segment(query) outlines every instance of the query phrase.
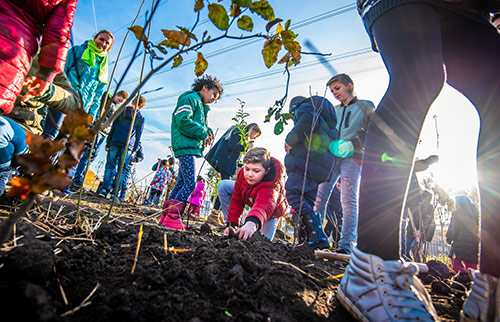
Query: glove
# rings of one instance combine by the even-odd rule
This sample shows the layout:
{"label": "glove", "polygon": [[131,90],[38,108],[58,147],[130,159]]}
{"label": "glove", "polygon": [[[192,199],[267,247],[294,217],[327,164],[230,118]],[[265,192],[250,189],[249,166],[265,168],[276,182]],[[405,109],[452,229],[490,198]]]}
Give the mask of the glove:
{"label": "glove", "polygon": [[332,153],[337,156],[343,158],[349,158],[347,157],[353,156],[352,155],[354,151],[354,147],[351,141],[334,141],[332,145]]}

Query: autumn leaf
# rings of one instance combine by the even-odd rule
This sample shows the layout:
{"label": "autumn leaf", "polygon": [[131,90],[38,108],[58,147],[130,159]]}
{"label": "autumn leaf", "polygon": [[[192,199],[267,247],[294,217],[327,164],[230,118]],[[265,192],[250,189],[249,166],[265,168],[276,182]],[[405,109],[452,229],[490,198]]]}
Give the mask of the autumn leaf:
{"label": "autumn leaf", "polygon": [[72,182],[67,173],[65,172],[53,170],[43,175],[43,179],[45,179],[46,184],[50,187],[46,189],[45,190],[53,188],[56,188],[60,190],[67,188]]}
{"label": "autumn leaf", "polygon": [[32,155],[36,158],[42,159],[45,158],[49,158],[56,152],[61,150],[65,146],[61,142],[57,141],[53,141],[49,138],[41,136],[36,134],[26,133],[27,138],[26,142]]}
{"label": "autumn leaf", "polygon": [[280,35],[284,29],[281,23],[278,23],[276,30],[276,34]]}
{"label": "autumn leaf", "polygon": [[289,20],[286,21],[285,25],[285,29],[288,30],[290,26],[291,22],[290,18]]}
{"label": "autumn leaf", "polygon": [[[168,30],[162,29],[162,32],[167,39],[175,42],[179,44],[189,46],[190,44],[190,39],[188,35],[181,31],[175,30]],[[169,47],[167,43],[163,43],[165,42],[163,41],[159,44]],[[178,46],[176,47],[170,47],[173,48],[178,48]]]}
{"label": "autumn leaf", "polygon": [[197,59],[195,65],[195,72],[196,76],[200,76],[204,73],[208,66],[208,62],[205,60],[203,55],[201,54],[203,53],[198,52],[197,55]]}
{"label": "autumn leaf", "polygon": [[187,36],[195,40],[196,41],[198,41],[197,37],[186,28],[181,26],[177,26],[177,28],[179,28],[184,34],[189,35]]}
{"label": "autumn leaf", "polygon": [[182,63],[183,59],[182,56],[178,55],[180,56],[175,57],[173,63],[172,68],[174,68],[178,66]]}
{"label": "autumn leaf", "polygon": [[33,193],[38,194],[42,193],[47,190],[51,189],[52,187],[48,182],[46,176],[50,175],[52,171],[48,171],[50,172],[46,172],[42,175],[34,175],[31,179],[31,189]]}
{"label": "autumn leaf", "polygon": [[70,143],[67,147],[67,149],[72,156],[76,159],[80,159],[82,153],[85,147],[85,141],[81,140],[79,140],[73,139],[75,140],[71,140]]}
{"label": "autumn leaf", "polygon": [[[266,31],[269,32],[271,28],[275,25],[279,23],[284,20],[277,18],[271,21],[266,24]],[[279,34],[278,31],[277,33]]]}
{"label": "autumn leaf", "polygon": [[281,36],[283,40],[284,47],[290,52],[292,56],[297,62],[300,61],[301,57],[301,48],[300,44],[296,41],[294,40],[297,36],[290,30],[286,30],[282,31]]}
{"label": "autumn leaf", "polygon": [[252,0],[232,0],[232,4],[234,4],[240,7],[244,7],[248,8],[253,9],[253,4]]}
{"label": "autumn leaf", "polygon": [[282,42],[278,37],[272,37],[265,42],[264,47],[262,51],[262,53],[266,67],[270,68],[277,60],[278,52],[279,52],[281,48],[283,43]]}
{"label": "autumn leaf", "polygon": [[64,119],[63,124],[61,128],[61,132],[67,134],[72,135],[73,131],[78,127],[84,125],[82,126],[88,127],[92,122],[93,117],[85,112],[82,108],[78,108],[78,109],[74,111],[68,112]]}
{"label": "autumn leaf", "polygon": [[173,40],[166,39],[162,41],[157,45],[160,46],[164,46],[168,48],[180,49],[179,48],[179,43]]}
{"label": "autumn leaf", "polygon": [[230,16],[232,17],[236,17],[240,15],[242,11],[240,6],[235,3],[232,3],[230,7]]}
{"label": "autumn leaf", "polygon": [[243,15],[243,16],[239,18],[237,22],[237,26],[241,29],[246,31],[250,31],[250,33],[253,29],[253,23],[252,19],[248,16],[247,15]]}
{"label": "autumn leaf", "polygon": [[68,172],[76,165],[77,165],[79,161],[74,156],[69,153],[64,153],[58,160],[58,168],[62,169]]}
{"label": "autumn leaf", "polygon": [[26,173],[42,173],[48,170],[52,165],[52,161],[49,156],[38,154],[37,155],[33,154],[25,154],[21,155],[14,155],[13,158],[14,163],[22,166]]}
{"label": "autumn leaf", "polygon": [[290,52],[287,52],[278,62],[278,64],[282,64],[286,62],[289,62],[291,57],[291,56]]}
{"label": "autumn leaf", "polygon": [[251,10],[259,15],[263,18],[268,21],[271,21],[275,19],[274,11],[273,9],[266,0],[263,0],[259,1],[254,1],[253,4],[253,11],[251,8]]}
{"label": "autumn leaf", "polygon": [[16,177],[15,177],[11,179],[11,187],[7,194],[9,196],[20,196],[24,201],[28,195],[31,191],[31,189],[30,180],[26,178]]}
{"label": "autumn leaf", "polygon": [[197,12],[201,10],[204,6],[203,0],[197,0],[195,4],[194,11]]}
{"label": "autumn leaf", "polygon": [[227,30],[229,25],[229,18],[225,8],[221,5],[212,3],[213,4],[208,5],[209,11],[208,17],[213,22],[215,26],[221,30]]}
{"label": "autumn leaf", "polygon": [[132,27],[127,28],[133,32],[137,40],[143,41],[147,42],[148,40],[146,36],[144,34],[144,28],[140,26],[132,26]]}

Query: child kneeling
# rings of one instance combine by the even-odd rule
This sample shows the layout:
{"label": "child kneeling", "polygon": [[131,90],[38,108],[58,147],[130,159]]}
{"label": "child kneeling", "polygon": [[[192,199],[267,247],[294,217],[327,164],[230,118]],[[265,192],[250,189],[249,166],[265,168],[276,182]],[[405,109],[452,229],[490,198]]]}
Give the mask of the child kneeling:
{"label": "child kneeling", "polygon": [[[229,226],[224,233],[229,235],[229,230],[239,227],[235,232],[239,238],[245,240],[249,238],[258,230],[269,239],[272,241],[279,222],[279,218],[285,214],[288,204],[285,197],[284,184],[284,167],[279,161],[271,156],[265,148],[253,148],[247,152],[243,159],[244,164],[243,168],[238,171],[236,181],[222,180],[218,186],[218,193],[221,203],[221,209]],[[244,225],[239,228],[240,218],[246,205],[252,207],[246,216]]]}

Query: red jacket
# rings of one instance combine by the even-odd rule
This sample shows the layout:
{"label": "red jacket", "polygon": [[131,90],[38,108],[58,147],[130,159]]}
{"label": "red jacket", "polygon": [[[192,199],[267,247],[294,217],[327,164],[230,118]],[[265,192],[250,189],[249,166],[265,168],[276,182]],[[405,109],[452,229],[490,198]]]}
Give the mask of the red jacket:
{"label": "red jacket", "polygon": [[73,24],[73,19],[76,8],[77,0],[0,0],[0,19],[1,23],[0,34],[0,112],[9,113],[13,106],[15,100],[22,88],[25,77],[29,71],[32,57],[37,54],[40,38],[42,39],[39,57],[40,72],[36,73],[38,77],[51,82],[57,73],[63,72],[70,41],[70,31]]}
{"label": "red jacket", "polygon": [[239,224],[239,219],[243,212],[245,205],[251,206],[251,208],[246,218],[246,222],[250,220],[258,223],[259,230],[271,217],[280,217],[284,215],[288,206],[285,196],[284,181],[284,168],[280,161],[272,157],[271,170],[266,174],[261,182],[253,186],[249,185],[244,177],[244,168],[238,171],[234,190],[233,191],[229,215],[229,220],[232,226]]}

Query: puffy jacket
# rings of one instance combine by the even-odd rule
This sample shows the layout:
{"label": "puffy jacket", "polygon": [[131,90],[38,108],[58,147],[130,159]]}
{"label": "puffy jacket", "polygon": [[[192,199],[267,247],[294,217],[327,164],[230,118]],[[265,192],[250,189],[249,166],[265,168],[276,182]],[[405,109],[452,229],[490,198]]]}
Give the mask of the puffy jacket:
{"label": "puffy jacket", "polygon": [[162,191],[166,183],[167,179],[169,176],[169,172],[167,167],[166,166],[162,166],[157,171],[153,179],[150,184],[151,188],[153,189]]}
{"label": "puffy jacket", "polygon": [[479,249],[479,212],[476,206],[470,202],[457,207],[457,211],[453,212],[451,221],[446,236],[447,241],[451,246],[450,256],[460,260],[474,263],[478,263]]}
{"label": "puffy jacket", "polygon": [[106,88],[106,83],[99,81],[99,65],[103,57],[98,57],[96,54],[96,61],[93,68],[81,60],[81,58],[88,45],[88,41],[86,41],[81,45],[73,46],[68,52],[67,61],[65,68],[65,72],[72,86],[81,95],[84,106],[83,107],[86,112],[95,118],[100,107],[102,96],[104,95]]}
{"label": "puffy jacket", "polygon": [[195,91],[189,91],[182,94],[178,99],[176,107],[173,112],[171,126],[171,132],[172,148],[176,158],[185,155],[193,155],[198,157],[202,156],[204,148],[203,143],[211,130],[208,126],[207,114],[210,108],[202,103],[202,98],[200,93]]}
{"label": "puffy jacket", "polygon": [[244,176],[244,170],[243,168],[238,171],[234,190],[233,191],[229,215],[229,221],[232,226],[237,226],[246,204],[251,207],[245,221],[251,221],[256,223],[259,229],[271,218],[276,217],[280,217],[284,215],[288,206],[285,196],[284,183],[284,169],[282,164],[277,159],[272,158],[270,170],[264,177],[261,182],[255,185],[249,185]]}
{"label": "puffy jacket", "polygon": [[206,192],[205,189],[205,185],[202,181],[198,181],[194,190],[188,200],[190,203],[199,206],[203,206],[203,201],[205,197]]}
{"label": "puffy jacket", "polygon": [[30,69],[31,59],[37,53],[40,39],[42,37],[39,63],[41,67],[36,76],[51,83],[56,74],[63,71],[70,40],[70,33],[76,8],[77,0],[0,0],[0,19],[1,23],[0,40],[0,111],[4,113],[10,113],[16,98],[21,91],[25,77]]}
{"label": "puffy jacket", "polygon": [[[288,134],[285,140],[291,147],[290,153],[285,156],[285,165],[287,173],[295,172],[304,173],[308,151],[309,138],[314,119],[315,126],[312,133],[313,137],[309,154],[307,173],[307,177],[312,179],[318,183],[329,181],[332,168],[335,162],[335,156],[331,153],[329,148],[332,141],[338,140],[338,133],[336,128],[337,120],[332,104],[325,98],[318,96],[313,96],[309,98],[301,97],[294,97],[290,103],[290,111],[293,115],[294,127]],[[315,114],[315,109],[321,112]]]}
{"label": "puffy jacket", "polygon": [[[126,139],[127,139],[130,127],[132,121],[133,113],[135,109],[133,106],[127,106],[121,114],[117,117],[113,123],[110,131],[108,136],[106,140],[106,147],[113,146],[121,147],[125,147]],[[138,109],[136,113],[137,113],[129,142],[128,149],[133,152],[138,151],[139,146],[144,126],[145,119],[142,115]]]}
{"label": "puffy jacket", "polygon": [[217,142],[207,154],[205,158],[210,165],[218,172],[223,172],[231,177],[234,174],[240,154],[244,151],[244,147],[241,143],[241,131],[235,126],[231,126]]}

